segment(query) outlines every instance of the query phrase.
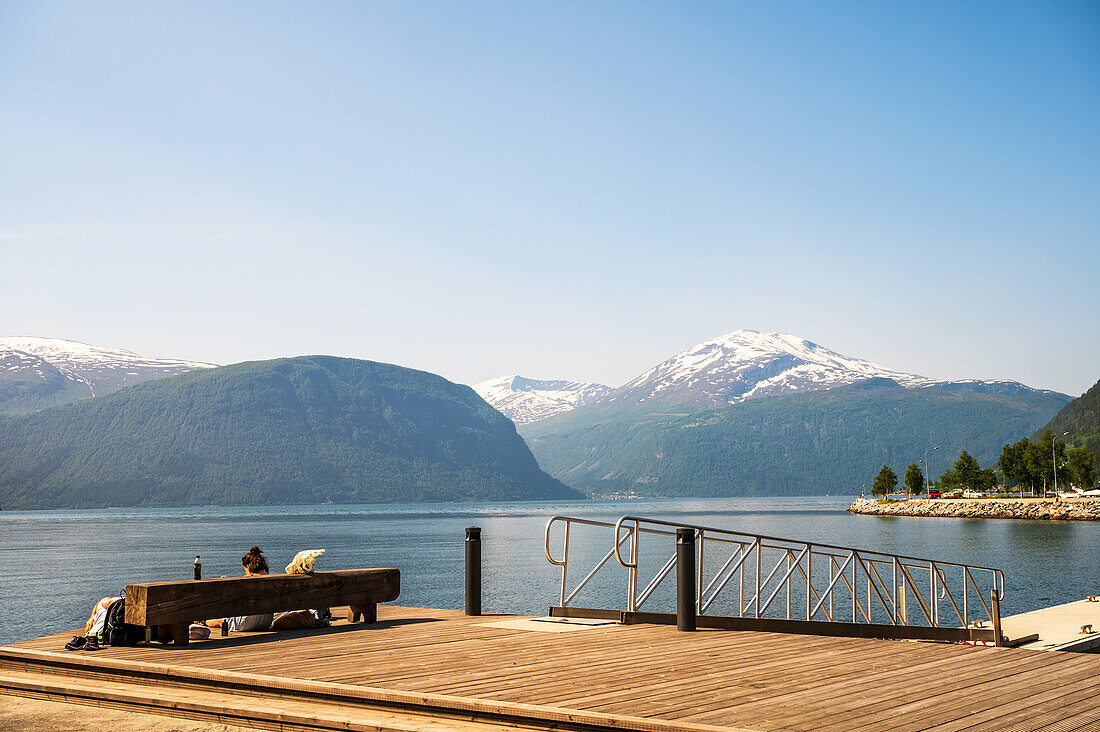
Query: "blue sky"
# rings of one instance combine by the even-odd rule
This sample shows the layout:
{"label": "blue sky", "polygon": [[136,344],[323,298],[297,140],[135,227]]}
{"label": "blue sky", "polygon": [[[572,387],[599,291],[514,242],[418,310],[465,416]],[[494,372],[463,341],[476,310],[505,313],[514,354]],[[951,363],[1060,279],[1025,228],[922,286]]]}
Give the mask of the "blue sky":
{"label": "blue sky", "polygon": [[847,354],[936,378],[1008,378],[1077,395],[1100,378],[1100,6],[1094,3],[552,3],[3,3],[0,13],[0,334],[55,336],[219,363],[306,353],[349,355],[423,368],[465,383],[508,373],[619,384],[690,344],[739,328],[795,333]]}

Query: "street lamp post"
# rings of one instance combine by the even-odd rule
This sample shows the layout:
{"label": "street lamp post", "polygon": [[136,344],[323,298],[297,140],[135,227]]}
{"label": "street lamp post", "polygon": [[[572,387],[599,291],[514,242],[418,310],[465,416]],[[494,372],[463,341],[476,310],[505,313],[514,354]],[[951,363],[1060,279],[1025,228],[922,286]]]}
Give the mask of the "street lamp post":
{"label": "street lamp post", "polygon": [[[1056,445],[1057,437],[1052,438],[1052,460],[1054,483],[1054,502],[1058,502],[1059,498],[1057,484],[1057,476]],[[1068,431],[1063,433],[1062,437],[1067,437],[1069,433]]]}
{"label": "street lamp post", "polygon": [[926,483],[926,496],[930,485],[930,477],[928,471],[928,459],[929,453],[934,451],[940,449],[941,445],[938,445],[925,451],[924,463]]}

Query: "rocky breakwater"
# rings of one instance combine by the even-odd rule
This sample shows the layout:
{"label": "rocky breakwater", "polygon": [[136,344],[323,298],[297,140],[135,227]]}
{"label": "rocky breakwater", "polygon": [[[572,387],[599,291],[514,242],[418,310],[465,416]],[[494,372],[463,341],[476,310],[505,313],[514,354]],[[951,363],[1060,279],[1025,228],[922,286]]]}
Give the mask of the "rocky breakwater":
{"label": "rocky breakwater", "polygon": [[911,500],[892,502],[881,502],[875,499],[859,498],[847,510],[852,513],[872,515],[953,518],[976,518],[1054,520],[1083,520],[1100,521],[1100,499],[1072,499],[1055,501],[1051,499],[963,499]]}

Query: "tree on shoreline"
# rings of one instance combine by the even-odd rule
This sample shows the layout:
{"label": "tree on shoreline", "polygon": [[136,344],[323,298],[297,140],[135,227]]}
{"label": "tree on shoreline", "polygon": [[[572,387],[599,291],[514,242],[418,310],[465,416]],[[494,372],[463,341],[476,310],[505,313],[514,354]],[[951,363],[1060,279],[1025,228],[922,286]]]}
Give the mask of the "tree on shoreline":
{"label": "tree on shoreline", "polygon": [[872,490],[872,495],[889,495],[898,484],[897,476],[889,466],[884,464],[880,471],[873,481]]}
{"label": "tree on shoreline", "polygon": [[1055,472],[1055,464],[1064,468],[1066,459],[1066,443],[1055,439],[1052,430],[1047,429],[1037,442],[1032,443],[1028,453],[1028,459],[1029,465],[1036,478],[1036,486],[1041,481],[1044,495],[1049,485],[1053,487]]}
{"label": "tree on shoreline", "polygon": [[925,480],[924,475],[918,464],[914,463],[908,466],[904,475],[904,483],[908,493],[911,495],[923,493]]}
{"label": "tree on shoreline", "polygon": [[1011,445],[1004,445],[998,464],[1006,479],[1013,485],[1025,486],[1033,493],[1046,492],[1047,487],[1053,485],[1055,461],[1062,470],[1068,469],[1066,443],[1061,440],[1056,440],[1051,430],[1047,429],[1036,442],[1032,442],[1026,437]]}
{"label": "tree on shoreline", "polygon": [[974,491],[989,491],[996,485],[996,475],[992,468],[982,469],[978,461],[965,450],[963,450],[953,466],[944,472],[938,481],[942,486]]}
{"label": "tree on shoreline", "polygon": [[1096,481],[1092,454],[1087,448],[1079,447],[1067,451],[1067,471],[1073,485],[1084,490],[1090,490]]}
{"label": "tree on shoreline", "polygon": [[1038,448],[1025,437],[1015,443],[1004,445],[998,464],[1006,479],[1010,484],[1020,486],[1021,490],[1026,487],[1033,492],[1039,479],[1032,469],[1034,461],[1029,454]]}

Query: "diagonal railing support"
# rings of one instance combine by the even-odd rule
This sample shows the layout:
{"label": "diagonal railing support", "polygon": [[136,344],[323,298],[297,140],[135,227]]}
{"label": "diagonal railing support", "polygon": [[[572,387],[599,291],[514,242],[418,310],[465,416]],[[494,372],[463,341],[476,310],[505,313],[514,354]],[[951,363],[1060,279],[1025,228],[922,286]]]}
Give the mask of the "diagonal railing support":
{"label": "diagonal railing support", "polygon": [[[996,569],[774,537],[724,529],[625,515],[613,523],[558,516],[547,521],[545,548],[547,560],[561,569],[560,609],[565,610],[615,558],[618,565],[626,569],[626,612],[633,618],[662,615],[639,612],[678,565],[675,553],[662,563],[650,581],[639,591],[639,575],[655,565],[653,551],[662,549],[661,542],[676,537],[676,530],[691,531],[695,608],[702,624],[710,611],[735,583],[737,617],[750,617],[769,623],[835,623],[839,627],[873,626],[878,637],[927,637],[920,627],[940,628],[952,618],[941,618],[941,600],[947,600],[962,626],[969,626],[972,606],[980,606],[991,621],[999,608],[987,604],[986,591],[999,603],[1004,597],[1004,573]],[[570,545],[577,540],[572,528],[586,525],[613,534],[612,546],[570,591],[566,581],[575,561]],[[551,531],[558,523],[564,524],[560,560],[551,551]],[[887,615],[890,623],[875,622],[875,598]],[[703,560],[717,552],[721,566],[707,569]],[[844,616],[851,601],[851,622],[838,622],[837,612]],[[643,558],[640,547],[643,533],[648,554]],[[785,620],[766,618],[768,613],[785,615]],[[927,580],[916,581],[915,576],[928,571]],[[942,638],[955,637],[944,628]],[[883,574],[892,579],[888,587]],[[805,620],[793,620],[796,613]],[[889,574],[879,571],[889,566]],[[828,620],[814,619],[823,614]],[[894,625],[897,631],[884,631]],[[814,564],[823,560],[824,568]],[[796,588],[796,576],[802,584]]]}

